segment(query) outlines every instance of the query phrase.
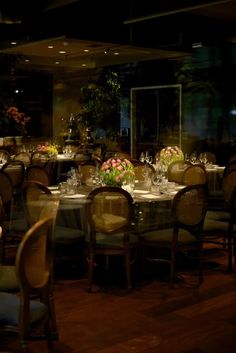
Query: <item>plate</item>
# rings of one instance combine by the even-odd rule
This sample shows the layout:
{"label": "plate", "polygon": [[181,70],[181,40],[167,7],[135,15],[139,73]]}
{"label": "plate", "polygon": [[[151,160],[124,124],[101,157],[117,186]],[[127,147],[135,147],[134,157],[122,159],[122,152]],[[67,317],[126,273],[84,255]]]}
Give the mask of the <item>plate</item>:
{"label": "plate", "polygon": [[148,194],[148,191],[147,190],[143,190],[139,189],[140,190],[136,189],[138,190],[134,190],[134,193],[139,194]]}
{"label": "plate", "polygon": [[54,190],[58,190],[58,186],[49,186],[48,189],[52,191]]}
{"label": "plate", "polygon": [[87,196],[83,194],[74,194],[72,195],[64,195],[64,198],[75,199],[79,198],[83,198]]}
{"label": "plate", "polygon": [[51,192],[53,195],[60,194],[60,190],[51,190]]}
{"label": "plate", "polygon": [[186,187],[186,185],[177,185],[179,186],[175,186],[175,190],[180,190]]}
{"label": "plate", "polygon": [[159,199],[163,197],[161,195],[149,194],[143,194],[142,197],[148,199],[153,199],[154,200],[155,199]]}

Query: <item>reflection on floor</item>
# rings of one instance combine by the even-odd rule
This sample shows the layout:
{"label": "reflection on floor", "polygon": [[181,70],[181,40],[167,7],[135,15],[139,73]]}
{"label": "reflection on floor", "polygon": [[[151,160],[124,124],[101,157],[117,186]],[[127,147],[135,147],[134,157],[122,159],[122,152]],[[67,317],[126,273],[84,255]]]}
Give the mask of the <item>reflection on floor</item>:
{"label": "reflection on floor", "polygon": [[[60,334],[60,340],[56,344],[56,353],[124,353],[128,352],[143,353],[236,353],[236,347],[235,333],[236,329],[236,271],[229,275],[226,270],[226,260],[224,252],[207,250],[205,254],[204,274],[206,279],[199,289],[196,285],[197,281],[197,274],[194,262],[182,258],[180,265],[181,275],[177,279],[174,290],[169,289],[167,280],[166,269],[162,267],[154,268],[144,276],[136,274],[133,290],[128,293],[125,288],[123,274],[118,263],[112,263],[111,271],[105,282],[100,272],[102,263],[98,263],[96,271],[96,284],[94,288],[94,292],[89,294],[86,290],[87,280],[80,270],[75,267],[57,270],[55,284],[55,298],[57,318]],[[8,341],[0,339],[0,351],[15,353],[20,352],[16,341],[12,338]],[[45,343],[30,342],[31,353],[39,353],[46,352],[47,348]],[[104,291],[100,290],[104,283],[107,283]]]}

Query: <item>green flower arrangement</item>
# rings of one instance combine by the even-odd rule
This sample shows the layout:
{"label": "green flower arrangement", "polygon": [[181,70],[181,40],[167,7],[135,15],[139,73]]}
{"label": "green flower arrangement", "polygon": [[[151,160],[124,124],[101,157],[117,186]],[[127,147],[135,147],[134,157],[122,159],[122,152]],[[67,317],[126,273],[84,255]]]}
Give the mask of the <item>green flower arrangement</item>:
{"label": "green flower arrangement", "polygon": [[163,148],[160,153],[160,163],[166,167],[167,167],[173,162],[177,160],[182,160],[184,159],[184,155],[181,149],[177,146],[169,146],[164,148]]}
{"label": "green flower arrangement", "polygon": [[99,172],[100,178],[103,185],[112,186],[116,186],[120,187],[125,183],[133,183],[135,179],[134,169],[133,165],[130,161],[126,159],[122,159],[114,157],[115,158],[110,158],[102,164],[102,165]]}

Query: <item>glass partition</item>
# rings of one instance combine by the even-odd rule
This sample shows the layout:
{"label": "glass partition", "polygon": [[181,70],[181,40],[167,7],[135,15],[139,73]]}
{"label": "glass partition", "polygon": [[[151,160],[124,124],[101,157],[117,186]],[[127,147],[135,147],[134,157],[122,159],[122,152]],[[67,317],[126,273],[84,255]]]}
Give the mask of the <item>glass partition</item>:
{"label": "glass partition", "polygon": [[178,84],[174,85],[151,86],[131,88],[131,154],[133,158],[137,158],[143,150],[154,150],[156,151],[163,146],[172,145],[178,145],[181,149],[182,139],[182,86]]}

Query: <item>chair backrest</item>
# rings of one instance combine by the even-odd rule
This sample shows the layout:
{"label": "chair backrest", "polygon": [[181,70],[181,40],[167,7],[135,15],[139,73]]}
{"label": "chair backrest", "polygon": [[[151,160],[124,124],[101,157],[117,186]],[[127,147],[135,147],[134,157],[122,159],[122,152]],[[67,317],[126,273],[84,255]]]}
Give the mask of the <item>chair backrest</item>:
{"label": "chair backrest", "polygon": [[122,231],[126,231],[130,230],[132,217],[132,206],[133,200],[131,195],[126,191],[121,188],[115,187],[104,186],[104,187],[97,188],[90,192],[87,197],[86,210],[87,219],[89,224],[90,232],[90,241],[94,242],[96,232],[100,232],[108,234],[112,234],[117,233]]}
{"label": "chair backrest", "polygon": [[34,151],[33,153],[32,151],[31,158],[31,163],[29,164],[44,165],[49,159],[50,161],[50,157],[49,154],[45,151]]}
{"label": "chair backrest", "polygon": [[4,205],[7,217],[9,216],[10,218],[10,214],[13,198],[13,185],[11,180],[8,174],[5,172],[1,170],[0,171],[0,195],[2,199],[2,201]]}
{"label": "chair backrest", "polygon": [[3,165],[2,170],[7,173],[11,180],[14,188],[20,188],[24,180],[25,174],[25,166],[23,162],[19,160],[13,160],[8,162]]}
{"label": "chair backrest", "polygon": [[196,165],[191,165],[187,167],[184,171],[182,181],[183,184],[186,185],[203,184],[207,184],[208,178],[207,179],[207,174],[205,169],[204,166],[203,166],[199,164],[194,164]]}
{"label": "chair backrest", "polygon": [[133,163],[134,167],[135,178],[136,182],[141,183],[145,182],[147,178],[150,179],[152,179],[151,178],[155,172],[155,170],[153,166],[147,163],[142,162],[138,162],[134,164]]}
{"label": "chair backrest", "polygon": [[30,227],[40,219],[44,217],[50,217],[56,220],[57,211],[59,206],[59,198],[57,195],[53,195],[49,189],[43,184],[39,182],[35,181],[25,181],[22,186],[22,195],[25,213],[27,222]]}
{"label": "chair backrest", "polygon": [[174,221],[174,229],[182,228],[186,229],[196,236],[200,236],[200,232],[202,229],[208,205],[207,190],[206,186],[202,184],[196,184],[194,185],[189,185],[184,188],[177,193],[174,198],[173,203],[172,209]]}
{"label": "chair backrest", "polygon": [[84,185],[91,185],[92,183],[92,177],[95,172],[97,167],[96,167],[95,163],[91,162],[83,162],[85,163],[80,163],[78,166],[79,170],[81,174],[81,184]]}
{"label": "chair backrest", "polygon": [[229,206],[233,191],[236,185],[236,170],[231,170],[231,171],[223,175],[222,186],[223,192],[223,196],[226,207],[228,207]]}
{"label": "chair backrest", "polygon": [[0,163],[4,163],[9,161],[11,157],[10,153],[6,150],[2,149],[0,151]]}
{"label": "chair backrest", "polygon": [[206,161],[206,162],[214,164],[218,163],[217,162],[216,156],[213,152],[207,151],[203,151],[205,152],[201,152],[198,157],[198,161],[200,161],[200,162],[205,159]]}
{"label": "chair backrest", "polygon": [[190,162],[183,160],[177,160],[173,162],[168,166],[167,173],[168,181],[180,183],[182,183],[183,175],[186,168],[191,165],[191,162]]}
{"label": "chair backrest", "polygon": [[13,158],[15,160],[19,160],[23,162],[25,167],[25,168],[29,166],[31,163],[31,156],[28,152],[24,151],[21,151],[21,152],[16,153]]}
{"label": "chair backrest", "polygon": [[234,160],[230,160],[226,165],[223,173],[223,177],[227,174],[231,172],[232,170],[236,170],[236,159]]}
{"label": "chair backrest", "polygon": [[43,166],[35,165],[31,165],[29,166],[28,166],[25,173],[26,175],[26,180],[32,180],[40,182],[46,186],[49,186],[50,184],[50,180],[47,172],[44,168]]}
{"label": "chair backrest", "polygon": [[53,238],[52,234],[53,226],[53,218],[44,218],[35,223],[26,233],[23,238],[18,248],[16,258],[16,270],[19,283],[22,292],[25,293],[29,292],[32,288],[36,288],[34,289],[45,287],[48,283],[49,277],[51,273],[52,264],[53,246]]}
{"label": "chair backrest", "polygon": [[128,152],[116,151],[118,152],[114,152],[114,156],[115,158],[119,158],[123,159],[124,158],[130,160],[131,160],[131,156]]}
{"label": "chair backrest", "polygon": [[[53,258],[53,218],[44,218],[33,225],[25,234],[17,250],[15,265],[18,282],[20,290],[20,298],[19,325],[20,337],[27,337],[30,333],[30,324],[31,320],[30,315],[30,301],[31,295],[39,294],[42,302],[49,308],[50,304],[50,299],[52,295]],[[50,308],[48,312],[50,313]]]}

